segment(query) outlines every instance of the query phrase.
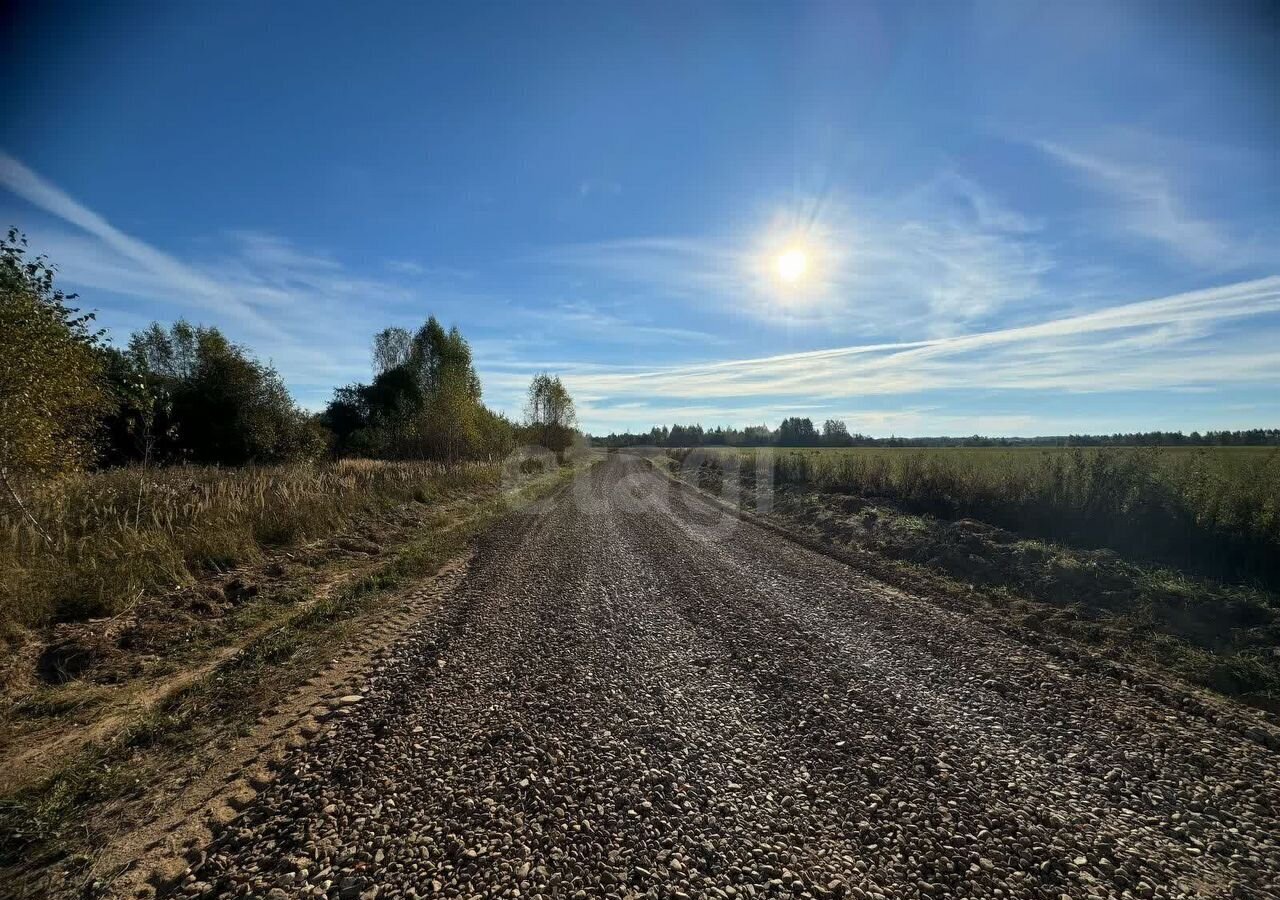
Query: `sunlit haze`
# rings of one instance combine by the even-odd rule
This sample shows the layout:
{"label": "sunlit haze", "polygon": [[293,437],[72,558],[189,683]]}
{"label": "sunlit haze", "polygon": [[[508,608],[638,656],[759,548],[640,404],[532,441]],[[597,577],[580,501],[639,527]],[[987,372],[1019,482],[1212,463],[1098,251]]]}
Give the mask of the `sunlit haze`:
{"label": "sunlit haze", "polygon": [[778,275],[785,283],[796,283],[803,279],[809,267],[808,254],[803,248],[790,248],[778,256],[776,263]]}
{"label": "sunlit haze", "polygon": [[488,404],[517,415],[532,372],[557,371],[576,398],[583,428],[598,433],[676,422],[748,425],[800,414],[872,434],[1025,434],[1254,427],[1280,416],[1280,110],[1274,17],[1263,4],[1115,3],[659,3],[401,4],[370,11],[347,3],[122,3],[24,4],[4,33],[5,127],[0,139],[0,224],[22,228],[119,343],[152,320],[212,323],[275,364],[302,405],[320,410],[338,386],[368,378],[371,333],[389,324],[415,328],[431,313],[470,338]]}

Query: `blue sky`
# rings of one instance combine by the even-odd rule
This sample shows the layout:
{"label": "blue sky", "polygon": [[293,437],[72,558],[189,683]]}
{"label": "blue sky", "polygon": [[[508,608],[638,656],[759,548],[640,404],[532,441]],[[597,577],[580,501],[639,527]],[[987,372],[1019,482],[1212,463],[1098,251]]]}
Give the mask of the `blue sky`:
{"label": "blue sky", "polygon": [[[0,222],[21,227],[120,342],[151,319],[214,323],[276,365],[305,406],[321,408],[334,386],[369,377],[369,337],[384,325],[415,326],[432,312],[471,339],[489,404],[515,414],[533,371],[559,371],[578,400],[582,425],[596,432],[674,422],[774,424],[785,414],[844,417],[851,429],[875,434],[1016,434],[1277,426],[1280,406],[1280,18],[1268,4],[1108,3],[473,3],[32,3],[13,12],[0,48],[7,89],[0,103]],[[795,284],[778,278],[777,256],[798,247],[808,266]]]}

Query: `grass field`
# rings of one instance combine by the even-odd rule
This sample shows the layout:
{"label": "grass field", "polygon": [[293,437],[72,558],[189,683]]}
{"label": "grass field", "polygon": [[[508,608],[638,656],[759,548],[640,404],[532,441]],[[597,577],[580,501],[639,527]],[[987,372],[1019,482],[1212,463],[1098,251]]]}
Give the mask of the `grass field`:
{"label": "grass field", "polygon": [[[757,466],[771,467],[773,485],[805,485],[821,491],[884,499],[910,511],[948,519],[973,518],[1024,534],[1091,548],[1108,548],[1126,555],[1168,563],[1214,576],[1275,587],[1280,583],[1280,448],[1110,448],[1088,449],[999,448],[949,449],[782,449],[762,451],[717,449],[699,451],[694,460],[713,460],[711,467],[739,468],[745,484],[754,487]],[[689,451],[674,451],[685,462]]]}
{"label": "grass field", "polygon": [[224,570],[257,557],[265,548],[287,546],[335,531],[355,519],[398,504],[430,501],[498,481],[498,465],[352,461],[335,464],[226,469],[209,467],[129,468],[82,476],[42,487],[28,498],[27,506],[49,533],[48,539],[16,509],[0,510],[0,638],[13,637],[20,629],[118,614],[145,595],[186,583],[203,572]]}

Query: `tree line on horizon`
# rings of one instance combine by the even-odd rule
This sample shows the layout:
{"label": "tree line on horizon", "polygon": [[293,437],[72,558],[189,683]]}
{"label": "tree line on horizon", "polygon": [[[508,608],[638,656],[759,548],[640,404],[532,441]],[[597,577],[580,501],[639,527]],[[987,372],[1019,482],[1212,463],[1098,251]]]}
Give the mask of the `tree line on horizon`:
{"label": "tree line on horizon", "polygon": [[43,256],[29,256],[25,238],[13,228],[0,242],[0,482],[9,501],[17,501],[16,485],[78,470],[134,464],[159,465],[186,463],[229,466],[282,463],[351,456],[455,462],[499,459],[520,443],[536,442],[561,455],[577,437],[574,403],[559,378],[543,373],[531,380],[525,421],[519,424],[485,406],[467,342],[456,327],[446,331],[432,315],[415,334],[397,327],[378,332],[373,341],[373,382],[339,387],[325,410],[317,415],[299,408],[277,371],[214,327],[179,320],[166,328],[157,322],[133,335],[124,349],[110,345],[104,330],[94,328],[94,315],[76,306],[77,297],[56,287],[54,266]]}
{"label": "tree line on horizon", "polygon": [[726,446],[745,447],[977,447],[1097,447],[1184,446],[1280,446],[1280,429],[1217,430],[1184,432],[1151,431],[1102,435],[1070,435],[1023,437],[950,436],[878,438],[849,431],[845,421],[827,418],[819,427],[808,417],[787,417],[775,429],[763,424],[741,428],[727,427],[704,428],[701,424],[656,426],[645,432],[612,432],[605,436],[590,435],[593,444],[613,448],[645,446],[670,447]]}

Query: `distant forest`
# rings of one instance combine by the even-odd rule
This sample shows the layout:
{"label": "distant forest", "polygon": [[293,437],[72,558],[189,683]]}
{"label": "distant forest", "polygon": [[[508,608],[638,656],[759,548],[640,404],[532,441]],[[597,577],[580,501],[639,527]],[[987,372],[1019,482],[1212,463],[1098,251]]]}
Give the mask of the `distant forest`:
{"label": "distant forest", "polygon": [[1280,446],[1280,429],[1253,429],[1241,431],[1171,432],[1160,431],[1093,435],[1068,435],[1025,437],[946,436],[905,438],[901,437],[878,438],[850,432],[843,421],[830,418],[817,427],[810,418],[788,417],[775,430],[763,425],[707,429],[700,424],[688,425],[657,426],[644,433],[611,433],[605,436],[589,436],[594,445],[609,447],[658,446],[663,447],[726,446],[756,447],[765,446],[792,447],[1052,447],[1159,446]]}

